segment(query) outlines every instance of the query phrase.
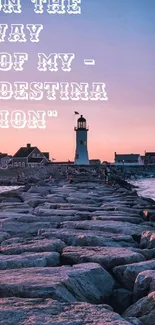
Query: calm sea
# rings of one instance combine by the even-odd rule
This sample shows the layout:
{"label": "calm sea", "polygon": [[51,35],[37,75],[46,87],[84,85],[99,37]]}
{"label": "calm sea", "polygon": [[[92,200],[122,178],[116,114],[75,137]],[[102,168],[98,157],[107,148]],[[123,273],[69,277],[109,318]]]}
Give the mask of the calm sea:
{"label": "calm sea", "polygon": [[138,186],[137,191],[140,196],[151,198],[155,200],[155,178],[149,178],[147,179],[142,179],[130,182],[134,185],[137,186]]}

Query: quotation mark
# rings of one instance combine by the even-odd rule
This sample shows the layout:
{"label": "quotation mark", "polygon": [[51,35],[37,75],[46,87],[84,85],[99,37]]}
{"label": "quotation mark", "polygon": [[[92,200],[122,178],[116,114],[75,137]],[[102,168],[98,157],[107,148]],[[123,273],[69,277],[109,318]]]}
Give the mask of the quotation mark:
{"label": "quotation mark", "polygon": [[58,112],[54,110],[55,111],[50,110],[48,111],[47,112],[47,116],[50,117],[57,117],[58,116]]}

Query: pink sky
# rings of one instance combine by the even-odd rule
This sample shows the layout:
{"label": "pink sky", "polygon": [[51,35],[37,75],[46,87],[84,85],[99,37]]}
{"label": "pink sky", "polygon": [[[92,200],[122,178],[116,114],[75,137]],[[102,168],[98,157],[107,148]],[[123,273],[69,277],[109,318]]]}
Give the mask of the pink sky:
{"label": "pink sky", "polygon": [[[78,111],[86,117],[89,126],[88,145],[90,158],[113,161],[115,151],[119,153],[137,153],[144,154],[144,150],[155,151],[154,131],[155,111],[155,99],[154,95],[155,83],[155,2],[151,0],[140,0],[142,5],[138,5],[139,1],[132,0],[128,1],[122,0],[98,0],[98,7],[95,0],[83,1],[82,15],[71,16],[65,15],[61,16],[44,14],[40,15],[34,14],[31,5],[25,7],[21,15],[7,15],[0,12],[1,23],[41,23],[45,26],[38,44],[27,43],[23,44],[14,44],[7,42],[1,44],[1,51],[10,53],[19,52],[27,52],[30,58],[23,73],[13,71],[0,73],[0,80],[13,82],[18,81],[57,81],[94,82],[105,82],[108,96],[108,102],[77,102],[69,101],[65,103],[59,100],[52,102],[45,100],[39,102],[27,101],[0,101],[0,109],[6,109],[10,111],[22,108],[25,112],[30,109],[42,110],[57,109],[59,118],[48,118],[46,130],[31,130],[27,128],[20,130],[11,128],[7,129],[0,129],[0,151],[14,154],[19,148],[27,143],[38,146],[41,150],[50,152],[50,156],[60,160],[74,159],[75,143],[75,135],[74,128],[76,121],[74,110]],[[37,52],[51,53],[68,52],[75,53],[76,57],[71,73],[59,72],[55,74],[50,72],[44,73],[37,71]],[[82,61],[86,58],[96,59],[96,65],[92,67],[85,67]]]}

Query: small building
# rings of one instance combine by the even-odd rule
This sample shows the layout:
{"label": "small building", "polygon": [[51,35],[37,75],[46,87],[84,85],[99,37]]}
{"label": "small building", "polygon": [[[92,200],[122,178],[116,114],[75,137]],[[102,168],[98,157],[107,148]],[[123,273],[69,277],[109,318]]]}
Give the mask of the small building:
{"label": "small building", "polygon": [[117,166],[136,166],[145,164],[143,162],[142,156],[141,158],[140,154],[117,154],[115,151],[115,163],[113,163]]}
{"label": "small building", "polygon": [[69,165],[74,165],[74,162],[72,161],[53,161],[55,162],[51,162],[50,164],[59,166],[60,165],[68,166]]}
{"label": "small building", "polygon": [[49,153],[43,153],[36,147],[32,147],[31,144],[27,144],[27,146],[25,147],[21,147],[12,158],[12,162],[11,167],[41,167],[47,165],[49,162]]}
{"label": "small building", "polygon": [[90,165],[100,165],[101,163],[100,159],[92,159],[88,161],[90,162]]}
{"label": "small building", "polygon": [[142,164],[144,165],[145,163],[145,156],[143,155],[141,155]]}
{"label": "small building", "polygon": [[10,162],[12,158],[12,156],[11,156],[6,153],[0,153],[0,168],[5,169],[7,169]]}
{"label": "small building", "polygon": [[102,165],[106,166],[104,165],[111,165],[111,163],[107,161],[103,161],[102,164]]}
{"label": "small building", "polygon": [[144,159],[145,165],[155,165],[155,152],[145,152],[145,158]]}

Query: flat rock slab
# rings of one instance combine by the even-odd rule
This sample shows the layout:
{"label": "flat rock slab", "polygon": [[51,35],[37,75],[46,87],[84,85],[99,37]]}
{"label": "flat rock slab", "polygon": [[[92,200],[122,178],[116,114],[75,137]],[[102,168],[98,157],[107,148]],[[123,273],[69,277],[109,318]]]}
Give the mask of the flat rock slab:
{"label": "flat rock slab", "polygon": [[148,230],[149,226],[147,225],[139,224],[141,225],[135,225],[128,222],[114,221],[101,221],[99,220],[95,221],[91,220],[93,221],[88,221],[72,222],[74,221],[63,222],[61,223],[61,227],[66,228],[80,229],[87,230],[106,231],[107,232],[120,233],[130,235],[134,235],[141,234],[143,231]]}
{"label": "flat rock slab", "polygon": [[61,253],[63,249],[65,246],[64,242],[58,239],[52,239],[32,240],[28,240],[20,238],[16,240],[16,239],[13,238],[2,242],[4,243],[1,244],[1,252],[4,254],[20,254],[26,252],[57,252]]}
{"label": "flat rock slab", "polygon": [[55,252],[47,252],[43,253],[25,253],[18,255],[0,255],[0,270],[9,269],[20,268],[39,267],[56,266],[60,265],[60,254]]}
{"label": "flat rock slab", "polygon": [[134,214],[136,213],[132,212],[132,209],[130,213],[122,212],[124,211],[118,211],[120,212],[113,210],[106,210],[101,207],[99,208],[97,208],[96,211],[94,210],[93,209],[92,216],[123,216],[121,217],[126,216],[131,218],[136,217],[140,218],[140,215],[138,214]]}
{"label": "flat rock slab", "polygon": [[141,235],[140,247],[145,248],[150,248],[148,249],[155,248],[155,230],[154,232],[152,231],[144,231]]}
{"label": "flat rock slab", "polygon": [[8,233],[4,232],[1,232],[0,230],[0,244],[5,240],[9,238],[10,237]]}
{"label": "flat rock slab", "polygon": [[29,207],[30,208],[19,207],[21,208],[7,207],[9,208],[5,207],[7,208],[3,209],[4,212],[9,212],[10,214],[10,210],[12,214],[13,212],[17,214],[18,217],[18,214],[31,214],[33,212],[33,208]]}
{"label": "flat rock slab", "polygon": [[134,212],[135,214],[139,213],[139,215],[141,211],[142,213],[143,208],[144,207],[142,207],[138,209],[132,208],[131,206],[131,208],[126,206],[122,207],[124,206],[117,206],[116,209],[116,211],[122,211],[127,213]]}
{"label": "flat rock slab", "polygon": [[54,222],[43,222],[45,221],[39,222],[33,222],[31,223],[19,222],[15,220],[3,220],[1,224],[1,230],[5,232],[9,232],[11,234],[22,234],[20,233],[27,234],[35,234],[37,233],[39,229],[45,228],[49,229],[50,228],[57,228],[59,224],[60,223]]}
{"label": "flat rock slab", "polygon": [[30,189],[29,188],[28,193],[37,193],[41,195],[42,196],[46,196],[50,193],[51,189],[51,187],[49,186],[38,186],[38,185],[36,186],[32,185]]}
{"label": "flat rock slab", "polygon": [[48,229],[48,230],[45,228],[40,231],[40,234],[53,235],[54,237],[61,236],[61,238],[65,238],[68,236],[84,236],[97,236],[102,238],[108,240],[112,241],[113,240],[117,242],[121,241],[125,241],[131,243],[135,243],[132,236],[124,234],[108,232],[90,230],[76,229],[72,228],[70,229],[66,228],[52,229]]}
{"label": "flat rock slab", "polygon": [[[88,205],[86,204],[91,205],[95,205],[97,203],[96,200],[91,199],[87,200],[89,199],[83,199],[76,197],[78,198],[67,197],[67,202],[73,204],[83,204]],[[99,200],[98,203],[101,203],[101,200]]]}
{"label": "flat rock slab", "polygon": [[22,213],[19,213],[15,211],[12,212],[12,208],[10,206],[10,211],[8,212],[9,211],[5,212],[7,211],[0,212],[0,220],[3,220],[1,219],[5,220],[5,219],[10,221],[10,219],[13,220],[15,220],[23,216],[25,216],[23,217],[27,216],[27,218],[33,218],[33,215],[31,214],[26,214],[26,215]]}
{"label": "flat rock slab", "polygon": [[125,320],[117,314],[111,311],[109,306],[101,305],[93,305],[86,303],[60,303],[51,299],[29,299],[11,298],[6,299],[1,299],[0,304],[0,325],[45,325],[89,325],[87,324],[96,325],[129,325],[132,324]]}
{"label": "flat rock slab", "polygon": [[45,230],[47,229],[40,231],[40,235],[47,238],[54,238],[52,237],[58,238],[65,242],[68,246],[90,246],[111,247],[137,247],[137,244],[130,235],[116,234],[96,231],[86,230],[81,230],[73,229],[61,228],[63,229],[59,229],[53,230],[55,229]]}
{"label": "flat rock slab", "polygon": [[100,206],[99,208],[98,204],[94,205],[77,204],[70,204],[66,203],[54,204],[48,202],[41,206],[44,208],[51,209],[68,210],[75,210],[73,211],[77,210],[83,212],[89,212],[89,213],[93,212],[97,210],[100,210]]}
{"label": "flat rock slab", "polygon": [[127,318],[128,317],[135,317],[141,321],[143,325],[154,325],[155,323],[155,291],[151,293],[146,297],[142,298],[132,305],[124,312],[123,317]]}
{"label": "flat rock slab", "polygon": [[110,216],[103,215],[105,216],[100,215],[96,216],[97,215],[93,215],[91,219],[94,220],[110,221],[123,221],[135,224],[140,224],[142,221],[142,219],[137,217],[131,217],[127,215],[121,216],[115,215],[117,216],[108,215]]}
{"label": "flat rock slab", "polygon": [[122,265],[123,264],[144,261],[145,259],[143,255],[136,253],[125,248],[119,247],[103,247],[105,248],[99,247],[76,247],[71,246],[64,248],[62,255],[63,260],[65,264],[67,264],[74,265],[72,264],[91,262],[98,263],[108,270],[118,265]]}
{"label": "flat rock slab", "polygon": [[155,248],[151,249],[143,249],[131,247],[128,249],[132,249],[131,250],[141,254],[145,257],[146,260],[150,260],[155,258]]}
{"label": "flat rock slab", "polygon": [[94,263],[77,265],[69,267],[37,268],[13,269],[0,271],[0,297],[11,297],[15,296],[25,298],[52,298],[62,302],[72,302],[81,301],[93,303],[100,303],[104,298],[112,293],[114,281],[111,275],[99,265]]}
{"label": "flat rock slab", "polygon": [[113,271],[116,276],[117,280],[126,288],[130,290],[132,290],[134,286],[135,280],[139,273],[148,270],[155,270],[155,259],[153,259],[153,260],[136,263],[131,264],[127,265],[123,265],[115,267]]}
{"label": "flat rock slab", "polygon": [[130,323],[130,324],[135,325],[143,325],[143,324],[138,318],[134,317],[127,317],[124,319]]}
{"label": "flat rock slab", "polygon": [[30,207],[34,208],[41,204],[45,204],[43,203],[47,202],[47,199],[44,199],[40,197],[36,197],[36,195],[34,198],[32,194],[25,193],[24,198],[26,201],[23,203],[27,203]]}
{"label": "flat rock slab", "polygon": [[29,207],[29,205],[24,203],[25,202],[16,203],[18,202],[11,202],[13,203],[9,202],[3,202],[1,203],[0,204],[0,209],[2,210],[6,208],[12,208],[10,209],[15,208],[19,209],[18,208],[28,209]]}
{"label": "flat rock slab", "polygon": [[85,215],[67,215],[53,215],[49,213],[48,215],[41,215],[35,214],[31,217],[30,215],[30,217],[25,214],[24,216],[18,218],[18,222],[30,223],[39,222],[56,223],[56,224],[60,223],[64,221],[73,221],[88,220],[89,218]]}
{"label": "flat rock slab", "polygon": [[137,300],[154,291],[155,291],[155,270],[146,270],[148,271],[144,271],[140,273],[139,273],[135,281],[134,290],[134,294],[135,300]]}
{"label": "flat rock slab", "polygon": [[40,207],[39,207],[35,209],[34,212],[36,215],[45,216],[43,215],[48,216],[60,216],[65,217],[74,216],[78,215],[84,218],[84,217],[89,216],[91,216],[91,213],[87,211],[80,211],[69,209],[70,210],[56,209],[47,209]]}

